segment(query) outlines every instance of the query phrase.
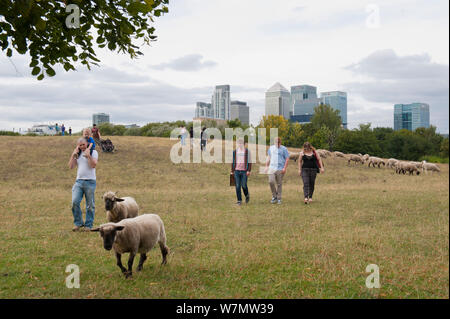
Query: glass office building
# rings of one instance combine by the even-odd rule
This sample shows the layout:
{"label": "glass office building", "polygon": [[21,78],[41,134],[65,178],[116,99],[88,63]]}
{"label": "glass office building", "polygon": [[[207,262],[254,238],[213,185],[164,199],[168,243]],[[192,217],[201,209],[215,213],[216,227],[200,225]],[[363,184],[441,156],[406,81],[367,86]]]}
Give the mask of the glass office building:
{"label": "glass office building", "polygon": [[265,116],[272,115],[282,115],[288,120],[291,114],[291,97],[289,92],[284,86],[277,82],[265,92]]}
{"label": "glass office building", "polygon": [[413,103],[409,104],[394,104],[394,130],[398,130],[405,129],[413,131],[420,127],[428,128],[430,125],[430,120],[429,105],[425,103]]}
{"label": "glass office building", "polygon": [[218,119],[229,120],[230,118],[230,85],[220,85],[215,87],[215,90],[212,97],[212,106],[214,114],[213,117]]}
{"label": "glass office building", "polygon": [[213,111],[211,103],[198,102],[196,103],[195,116],[197,118],[201,117],[204,118],[213,118]]}
{"label": "glass office building", "polygon": [[103,113],[95,113],[92,118],[93,124],[96,124],[97,126],[103,123],[110,123],[110,118],[109,114]]}
{"label": "glass office building", "polygon": [[249,125],[249,107],[248,107],[246,102],[238,101],[231,101],[230,108],[230,120],[239,119],[240,122],[245,125]]}
{"label": "glass office building", "polygon": [[322,92],[321,95],[321,100],[322,104],[326,104],[330,105],[333,109],[338,110],[340,111],[340,115],[343,127],[347,129],[347,96],[346,92],[336,91],[332,91],[328,92]]}
{"label": "glass office building", "polygon": [[291,86],[291,101],[293,112],[292,120],[297,121],[300,115],[303,118],[311,118],[314,113],[314,108],[321,104],[321,100],[317,96],[317,89],[315,86],[305,85],[300,85],[296,86]]}

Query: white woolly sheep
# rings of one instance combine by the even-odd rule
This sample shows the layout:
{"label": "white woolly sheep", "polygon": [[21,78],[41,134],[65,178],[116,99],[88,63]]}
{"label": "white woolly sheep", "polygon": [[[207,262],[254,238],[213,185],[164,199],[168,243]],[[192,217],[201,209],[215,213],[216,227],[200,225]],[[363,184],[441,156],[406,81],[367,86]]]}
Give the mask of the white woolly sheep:
{"label": "white woolly sheep", "polygon": [[370,155],[369,154],[365,154],[361,157],[363,157],[364,161],[368,161],[370,157]]}
{"label": "white woolly sheep", "polygon": [[[103,224],[99,227],[91,230],[96,232],[98,231],[103,239],[103,245],[106,250],[114,249],[117,261],[117,265],[125,276],[127,278],[132,276],[132,268],[135,256],[139,252],[140,258],[137,271],[141,271],[144,263],[147,258],[147,254],[158,242],[162,256],[162,264],[167,264],[167,256],[169,249],[166,245],[166,236],[163,222],[159,216],[155,214],[144,214],[134,218],[124,219],[117,223],[109,223]],[[129,252],[128,269],[122,266],[121,255],[128,252]]]}
{"label": "white woolly sheep", "polygon": [[385,163],[382,158],[370,156],[368,160],[368,167],[370,167],[372,165],[374,168],[376,164],[379,169],[381,165],[385,166]]}
{"label": "white woolly sheep", "polygon": [[395,168],[396,164],[397,164],[398,160],[393,158],[391,158],[387,160],[386,167],[389,168]]}
{"label": "white woolly sheep", "polygon": [[333,152],[333,153],[335,157],[340,157],[345,158],[345,154],[341,152],[337,151]]}
{"label": "white woolly sheep", "polygon": [[294,160],[295,163],[298,159],[299,157],[299,155],[301,153],[298,153],[292,152],[291,154],[290,152],[289,158],[290,160]]}
{"label": "white woolly sheep", "polygon": [[107,218],[108,222],[112,222],[116,223],[124,219],[128,218],[132,218],[137,216],[139,211],[139,207],[134,198],[130,197],[125,197],[121,198],[117,197],[115,193],[111,191],[107,191],[102,197],[105,203],[105,208],[107,212]]}
{"label": "white woolly sheep", "polygon": [[435,164],[431,163],[426,163],[428,162],[424,161],[422,163],[422,170],[425,172],[431,171],[432,172],[434,171],[439,172],[441,171],[439,167]]}
{"label": "white woolly sheep", "polygon": [[360,162],[362,164],[364,164],[364,158],[363,160],[362,156],[354,154],[347,154],[346,157],[348,161],[348,163],[349,165],[351,161],[354,161],[355,163]]}
{"label": "white woolly sheep", "polygon": [[413,164],[409,162],[401,161],[399,161],[396,165],[396,173],[400,174],[401,173],[406,174],[404,173],[409,172],[409,175],[413,175],[413,173],[417,173],[415,174],[418,175],[420,174],[420,170]]}

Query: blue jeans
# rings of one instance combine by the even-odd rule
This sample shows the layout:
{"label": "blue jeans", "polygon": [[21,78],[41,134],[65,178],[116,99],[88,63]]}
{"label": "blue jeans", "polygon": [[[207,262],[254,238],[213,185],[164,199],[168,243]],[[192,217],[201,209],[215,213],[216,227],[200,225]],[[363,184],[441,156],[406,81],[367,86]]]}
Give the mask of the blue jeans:
{"label": "blue jeans", "polygon": [[[72,211],[74,219],[74,225],[80,227],[84,225],[86,227],[92,228],[94,222],[95,210],[95,198],[96,180],[85,180],[77,179],[72,189]],[[80,206],[84,194],[86,201],[86,220],[87,221],[83,222],[82,213]]]}
{"label": "blue jeans", "polygon": [[241,186],[246,197],[249,195],[247,184],[247,178],[246,171],[241,171],[235,170],[234,174],[235,176],[236,191],[237,199],[240,203],[242,201],[241,190]]}
{"label": "blue jeans", "polygon": [[181,135],[181,145],[183,145],[184,147],[185,143],[185,135],[183,135],[185,134]]}

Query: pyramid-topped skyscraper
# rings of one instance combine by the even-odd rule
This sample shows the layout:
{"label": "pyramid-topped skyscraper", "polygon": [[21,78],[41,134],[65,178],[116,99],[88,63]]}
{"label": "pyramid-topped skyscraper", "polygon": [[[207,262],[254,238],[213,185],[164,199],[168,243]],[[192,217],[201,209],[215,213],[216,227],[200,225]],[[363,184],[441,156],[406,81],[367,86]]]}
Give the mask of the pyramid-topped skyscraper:
{"label": "pyramid-topped skyscraper", "polygon": [[289,91],[281,84],[277,81],[273,86],[268,89],[265,94],[265,116],[272,115],[281,115],[288,119],[290,118],[291,112],[291,99]]}

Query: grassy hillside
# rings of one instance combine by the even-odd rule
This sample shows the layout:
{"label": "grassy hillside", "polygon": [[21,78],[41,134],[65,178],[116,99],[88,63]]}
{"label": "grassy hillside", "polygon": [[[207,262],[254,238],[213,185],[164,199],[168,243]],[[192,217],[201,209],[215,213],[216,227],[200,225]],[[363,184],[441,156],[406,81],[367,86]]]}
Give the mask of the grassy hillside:
{"label": "grassy hillside", "polygon": [[[315,201],[311,206],[302,204],[302,184],[296,167],[290,163],[283,187],[283,205],[270,205],[271,195],[266,176],[258,174],[258,164],[249,180],[251,199],[249,204],[237,208],[234,188],[228,186],[229,164],[172,164],[169,153],[173,141],[168,139],[140,137],[112,137],[118,153],[100,155],[97,171],[96,210],[95,226],[107,221],[101,196],[106,190],[119,191],[119,195],[135,197],[141,208],[141,213],[158,213],[165,223],[170,253],[167,266],[160,266],[161,258],[159,249],[152,250],[142,272],[134,274],[132,279],[125,279],[116,264],[113,252],[104,250],[98,233],[72,233],[71,190],[77,171],[67,169],[68,159],[75,145],[76,137],[0,137],[0,298],[319,298],[449,298],[449,164],[440,164],[442,174],[411,176],[400,176],[387,169],[376,169],[361,165],[349,167],[343,159],[325,159],[326,172],[317,177]],[[81,288],[69,289],[65,287],[66,267],[76,263],[81,269]],[[380,268],[380,289],[368,289],[365,285],[367,264],[377,264]]]}

